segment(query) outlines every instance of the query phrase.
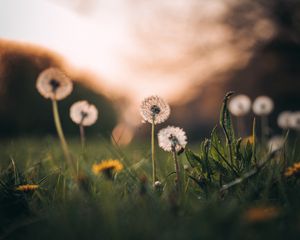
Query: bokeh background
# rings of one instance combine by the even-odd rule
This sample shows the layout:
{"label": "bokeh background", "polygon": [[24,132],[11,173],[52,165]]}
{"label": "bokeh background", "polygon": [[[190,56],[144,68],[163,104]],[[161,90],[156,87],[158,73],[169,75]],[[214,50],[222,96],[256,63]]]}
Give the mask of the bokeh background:
{"label": "bokeh background", "polygon": [[[69,107],[74,101],[85,99],[96,104],[100,113],[100,117],[96,125],[88,129],[88,135],[109,137],[112,133],[121,144],[127,144],[133,139],[144,137],[149,130],[141,121],[139,114],[139,103],[147,95],[159,94],[171,104],[172,114],[167,123],[183,127],[191,140],[206,136],[218,120],[221,101],[226,92],[230,90],[248,95],[253,99],[260,95],[268,95],[275,100],[275,109],[271,116],[270,122],[274,132],[278,130],[276,124],[276,117],[281,110],[300,110],[300,2],[296,0],[212,0],[157,0],[147,1],[123,0],[0,0],[0,138],[43,135],[55,133],[52,117],[50,102],[42,98],[35,89],[35,82],[38,75],[42,70],[50,66],[61,67],[75,82],[75,90],[69,98],[60,102],[60,110],[65,131],[70,135],[78,134],[78,129],[69,118]],[[249,115],[247,120],[250,126],[253,115]]]}

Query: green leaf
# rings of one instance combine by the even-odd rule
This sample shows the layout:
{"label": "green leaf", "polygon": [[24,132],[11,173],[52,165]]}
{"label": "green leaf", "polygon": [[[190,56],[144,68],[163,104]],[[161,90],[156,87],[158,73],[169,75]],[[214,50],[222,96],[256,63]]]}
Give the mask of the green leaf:
{"label": "green leaf", "polygon": [[185,152],[186,157],[192,168],[198,168],[202,173],[202,167],[203,169],[201,158],[189,149],[187,149],[186,147]]}
{"label": "green leaf", "polygon": [[252,150],[252,155],[251,162],[252,162],[256,164],[257,163],[256,154],[256,121],[255,117],[253,121],[252,134],[253,139]]}
{"label": "green leaf", "polygon": [[211,142],[210,155],[214,160],[218,161],[222,161],[222,159],[226,158],[226,154],[224,149],[222,141],[218,134],[217,130],[217,126],[212,130],[211,137]]}
{"label": "green leaf", "polygon": [[227,104],[228,106],[228,101],[230,98],[234,93],[235,92],[228,92],[225,96],[223,102],[220,115],[220,124],[224,132],[226,139],[229,144],[234,142],[235,139],[233,126],[232,123],[231,116],[228,109]]}
{"label": "green leaf", "polygon": [[241,148],[242,138],[241,138],[237,139],[237,141],[235,147],[236,164],[238,169],[240,169],[242,164],[242,157]]}
{"label": "green leaf", "polygon": [[227,144],[228,154],[230,162],[230,164],[234,165],[234,161],[235,155],[234,157],[235,146],[235,142],[236,144],[234,130],[232,123],[231,116],[230,114],[227,106],[229,98],[235,93],[232,92],[228,92],[224,98],[220,115],[220,124],[223,130],[226,140]]}
{"label": "green leaf", "polygon": [[225,166],[222,166],[224,165],[219,162],[214,160],[213,159],[214,169],[223,175],[228,175],[229,172]]}
{"label": "green leaf", "polygon": [[210,144],[210,140],[206,139],[205,139],[203,143],[204,156],[205,168],[205,173],[207,173],[208,178],[211,182],[211,176],[213,173],[210,165],[209,158]]}
{"label": "green leaf", "polygon": [[253,156],[253,145],[248,141],[245,146],[244,149],[242,156],[243,160],[243,165],[244,169],[249,170],[249,167],[251,167],[251,160]]}

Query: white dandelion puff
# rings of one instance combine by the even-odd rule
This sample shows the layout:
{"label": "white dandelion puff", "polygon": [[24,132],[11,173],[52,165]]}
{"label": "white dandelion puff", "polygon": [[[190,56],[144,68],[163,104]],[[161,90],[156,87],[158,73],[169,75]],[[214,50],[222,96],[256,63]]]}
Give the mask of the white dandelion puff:
{"label": "white dandelion puff", "polygon": [[143,119],[151,124],[153,120],[155,125],[163,122],[167,120],[170,114],[170,108],[168,104],[161,98],[158,96],[151,96],[149,97],[144,99],[140,107],[140,112]]}
{"label": "white dandelion puff", "polygon": [[300,111],[296,112],[295,112],[291,114],[291,117],[290,122],[291,128],[295,129],[296,130],[300,130]]}
{"label": "white dandelion puff", "polygon": [[87,126],[91,126],[92,125],[97,121],[98,115],[98,111],[96,107],[88,102],[84,100],[76,102],[71,106],[70,111],[70,116],[73,122],[74,122],[79,125]]}
{"label": "white dandelion puff", "polygon": [[186,145],[187,143],[187,139],[186,134],[182,129],[178,127],[169,126],[165,128],[160,130],[158,134],[158,142],[160,147],[164,150],[170,152],[174,151],[178,152],[183,149]]}
{"label": "white dandelion puff", "polygon": [[275,136],[271,138],[268,142],[268,148],[270,152],[274,152],[281,149],[284,146],[285,140],[282,136]]}
{"label": "white dandelion puff", "polygon": [[284,111],[280,113],[277,119],[277,123],[280,128],[284,129],[288,129],[292,126],[291,125],[292,112],[288,111]]}
{"label": "white dandelion puff", "polygon": [[42,71],[38,77],[36,84],[37,89],[42,96],[48,99],[49,98],[53,100],[61,100],[68,96],[72,91],[73,89],[73,85],[71,80],[60,70],[56,68],[49,68],[43,71]]}
{"label": "white dandelion puff", "polygon": [[152,127],[151,136],[151,151],[152,165],[152,169],[153,187],[157,179],[156,174],[156,170],[155,149],[155,125],[163,122],[166,121],[170,114],[170,108],[168,104],[161,98],[157,96],[151,96],[149,97],[144,99],[141,104],[140,109],[140,113],[144,121],[147,122],[151,123]]}
{"label": "white dandelion puff", "polygon": [[160,188],[162,185],[163,184],[159,181],[155,181],[154,185],[155,187]]}
{"label": "white dandelion puff", "polygon": [[243,94],[233,97],[229,103],[228,108],[230,112],[234,115],[239,117],[242,116],[246,115],[250,111],[251,107],[251,101],[249,97],[246,95]]}
{"label": "white dandelion puff", "polygon": [[273,110],[274,106],[273,100],[270,97],[266,96],[260,96],[256,98],[253,104],[253,111],[256,115],[261,116],[266,116],[270,114]]}
{"label": "white dandelion puff", "polygon": [[163,189],[163,186],[161,182],[159,181],[155,181],[154,186],[155,190],[160,191],[164,190]]}
{"label": "white dandelion puff", "polygon": [[67,142],[64,135],[63,129],[61,123],[58,109],[58,105],[57,101],[65,98],[72,92],[73,86],[72,82],[63,72],[56,68],[48,68],[40,73],[37,79],[36,83],[36,87],[40,94],[44,97],[52,100],[52,108],[54,120],[58,136],[60,140],[63,151],[67,162],[70,167],[75,171],[75,166],[74,161],[69,150]]}

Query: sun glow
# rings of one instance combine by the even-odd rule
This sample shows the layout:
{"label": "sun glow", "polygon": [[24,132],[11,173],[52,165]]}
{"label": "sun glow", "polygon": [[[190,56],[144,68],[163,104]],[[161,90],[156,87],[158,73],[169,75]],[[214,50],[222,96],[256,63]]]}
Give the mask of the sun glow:
{"label": "sun glow", "polygon": [[[120,68],[119,55],[126,44],[128,33],[128,29],[124,24],[122,11],[114,12],[114,22],[108,20],[109,16],[101,14],[101,18],[97,15],[87,16],[79,14],[73,10],[60,5],[53,1],[39,0],[12,0],[5,2],[0,11],[1,28],[0,32],[0,36],[9,39],[37,44],[58,52],[68,60],[73,65],[82,69],[87,69],[96,73],[103,77],[105,81],[109,81],[113,83],[118,81],[114,74]],[[112,8],[114,6],[106,6]],[[18,16],[18,21],[15,17]]]}
{"label": "sun glow", "polygon": [[223,19],[228,10],[228,2],[219,0],[213,2],[192,0],[186,1],[142,1],[133,3],[123,0],[102,1],[88,0],[10,0],[1,3],[0,14],[0,37],[13,40],[31,43],[50,49],[62,55],[74,68],[93,76],[94,82],[105,95],[115,99],[127,99],[129,104],[122,116],[126,123],[128,114],[131,119],[137,119],[134,124],[139,124],[139,118],[131,114],[143,98],[157,93],[171,103],[183,104],[199,94],[199,85],[207,81],[214,80],[216,76],[224,75],[226,71],[243,67],[251,57],[251,49],[257,41],[264,41],[270,38],[274,33],[274,28],[262,12],[254,8],[250,13],[253,19],[253,28],[243,32],[243,36],[237,34]]}

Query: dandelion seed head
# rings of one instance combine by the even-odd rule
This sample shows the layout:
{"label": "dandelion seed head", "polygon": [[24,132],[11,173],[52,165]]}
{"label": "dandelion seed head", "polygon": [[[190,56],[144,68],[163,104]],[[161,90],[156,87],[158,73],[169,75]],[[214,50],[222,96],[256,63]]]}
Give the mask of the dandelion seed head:
{"label": "dandelion seed head", "polygon": [[150,96],[142,101],[140,108],[140,112],[142,117],[144,121],[150,122],[151,124],[154,119],[154,124],[158,124],[163,122],[167,120],[170,114],[170,108],[168,104],[161,98],[157,96]]}
{"label": "dandelion seed head", "polygon": [[299,175],[300,169],[300,162],[297,162],[295,163],[291,166],[286,169],[284,173],[285,178],[286,177],[290,177],[295,175]]}
{"label": "dandelion seed head", "polygon": [[264,116],[268,115],[273,111],[274,105],[273,101],[270,97],[266,96],[260,96],[256,98],[253,104],[253,111],[256,115],[260,116]]}
{"label": "dandelion seed head", "polygon": [[291,127],[291,122],[292,112],[288,111],[284,111],[280,113],[277,119],[277,123],[279,127],[283,129],[287,129]]}
{"label": "dandelion seed head", "polygon": [[163,184],[159,181],[155,181],[154,186],[157,187],[161,187],[162,185]]}
{"label": "dandelion seed head", "polygon": [[151,109],[150,109],[154,116],[155,115],[156,115],[160,113],[161,111],[160,107],[159,107],[155,105],[151,106]]}
{"label": "dandelion seed head", "polygon": [[98,116],[98,111],[96,107],[88,102],[84,100],[76,102],[71,106],[70,111],[70,116],[73,122],[74,122],[79,125],[81,124],[84,126],[90,126],[94,124],[97,120]]}
{"label": "dandelion seed head", "polygon": [[71,80],[60,70],[56,68],[49,68],[43,71],[42,71],[38,77],[36,84],[36,87],[40,94],[44,97],[48,99],[49,98],[53,100],[61,100],[68,96],[72,91],[73,89],[73,85]]}
{"label": "dandelion seed head", "polygon": [[183,148],[185,147],[187,143],[187,139],[186,134],[182,129],[178,127],[169,126],[165,128],[160,130],[158,134],[158,143],[160,147],[164,150],[169,152],[173,151],[174,148],[176,152],[178,152]]}
{"label": "dandelion seed head", "polygon": [[229,103],[228,108],[230,112],[234,115],[239,117],[242,116],[246,115],[250,111],[251,107],[251,102],[250,98],[246,95],[240,94],[242,95],[238,95],[234,97],[233,97]]}
{"label": "dandelion seed head", "polygon": [[291,114],[290,122],[291,128],[292,128],[296,130],[300,130],[300,111],[296,112],[295,112]]}
{"label": "dandelion seed head", "polygon": [[270,152],[274,152],[281,149],[284,146],[285,140],[282,136],[275,136],[271,138],[268,142],[268,148]]}

